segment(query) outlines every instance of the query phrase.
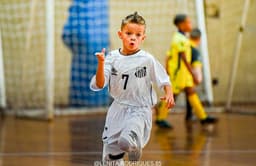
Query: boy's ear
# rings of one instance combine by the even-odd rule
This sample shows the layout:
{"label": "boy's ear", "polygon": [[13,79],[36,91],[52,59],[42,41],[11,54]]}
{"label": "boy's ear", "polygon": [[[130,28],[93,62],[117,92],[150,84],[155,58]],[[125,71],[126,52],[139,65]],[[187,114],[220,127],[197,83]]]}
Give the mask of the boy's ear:
{"label": "boy's ear", "polygon": [[142,40],[143,42],[146,38],[146,35],[144,34],[143,38],[142,36]]}
{"label": "boy's ear", "polygon": [[117,33],[120,39],[122,39],[122,32],[119,30]]}

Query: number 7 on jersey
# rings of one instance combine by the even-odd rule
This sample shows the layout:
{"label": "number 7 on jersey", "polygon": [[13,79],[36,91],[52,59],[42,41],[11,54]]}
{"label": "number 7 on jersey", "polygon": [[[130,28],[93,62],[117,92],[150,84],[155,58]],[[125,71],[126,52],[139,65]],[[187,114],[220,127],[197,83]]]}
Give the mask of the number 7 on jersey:
{"label": "number 7 on jersey", "polygon": [[129,77],[129,75],[127,74],[122,74],[122,79],[125,79],[124,84],[124,85],[123,89],[126,90],[127,84]]}

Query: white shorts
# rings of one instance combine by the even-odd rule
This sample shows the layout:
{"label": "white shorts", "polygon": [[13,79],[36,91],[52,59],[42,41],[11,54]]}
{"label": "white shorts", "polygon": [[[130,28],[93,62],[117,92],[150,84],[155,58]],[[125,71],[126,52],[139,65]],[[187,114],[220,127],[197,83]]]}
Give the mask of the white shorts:
{"label": "white shorts", "polygon": [[130,131],[133,131],[137,135],[139,143],[140,143],[142,149],[145,146],[149,140],[151,130],[152,126],[152,111],[150,107],[142,107],[132,106],[121,104],[115,101],[114,101],[110,107],[107,114],[104,130],[102,137],[103,143],[104,143],[103,152],[103,157],[109,154],[116,155],[124,152],[119,148],[118,141],[121,136],[125,138],[126,138],[130,137],[128,135]]}

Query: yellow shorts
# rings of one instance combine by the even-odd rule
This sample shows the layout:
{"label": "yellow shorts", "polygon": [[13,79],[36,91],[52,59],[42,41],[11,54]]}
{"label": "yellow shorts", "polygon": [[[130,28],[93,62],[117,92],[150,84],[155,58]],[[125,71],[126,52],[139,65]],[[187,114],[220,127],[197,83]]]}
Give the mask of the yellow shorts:
{"label": "yellow shorts", "polygon": [[178,94],[184,90],[186,88],[190,87],[194,87],[194,83],[193,78],[189,72],[185,69],[183,68],[182,70],[182,68],[176,73],[172,72],[168,72],[170,73],[170,81],[172,82],[173,92],[174,94]]}

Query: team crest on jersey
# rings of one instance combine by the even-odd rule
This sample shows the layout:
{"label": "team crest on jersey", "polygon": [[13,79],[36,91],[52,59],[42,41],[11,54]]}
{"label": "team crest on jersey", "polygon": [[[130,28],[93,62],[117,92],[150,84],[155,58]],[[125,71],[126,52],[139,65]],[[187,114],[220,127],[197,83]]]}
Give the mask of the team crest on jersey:
{"label": "team crest on jersey", "polygon": [[146,68],[147,67],[139,67],[137,68],[136,69],[135,75],[138,79],[139,78],[145,77],[147,73]]}
{"label": "team crest on jersey", "polygon": [[111,74],[113,75],[117,75],[117,70],[114,68],[111,69]]}

